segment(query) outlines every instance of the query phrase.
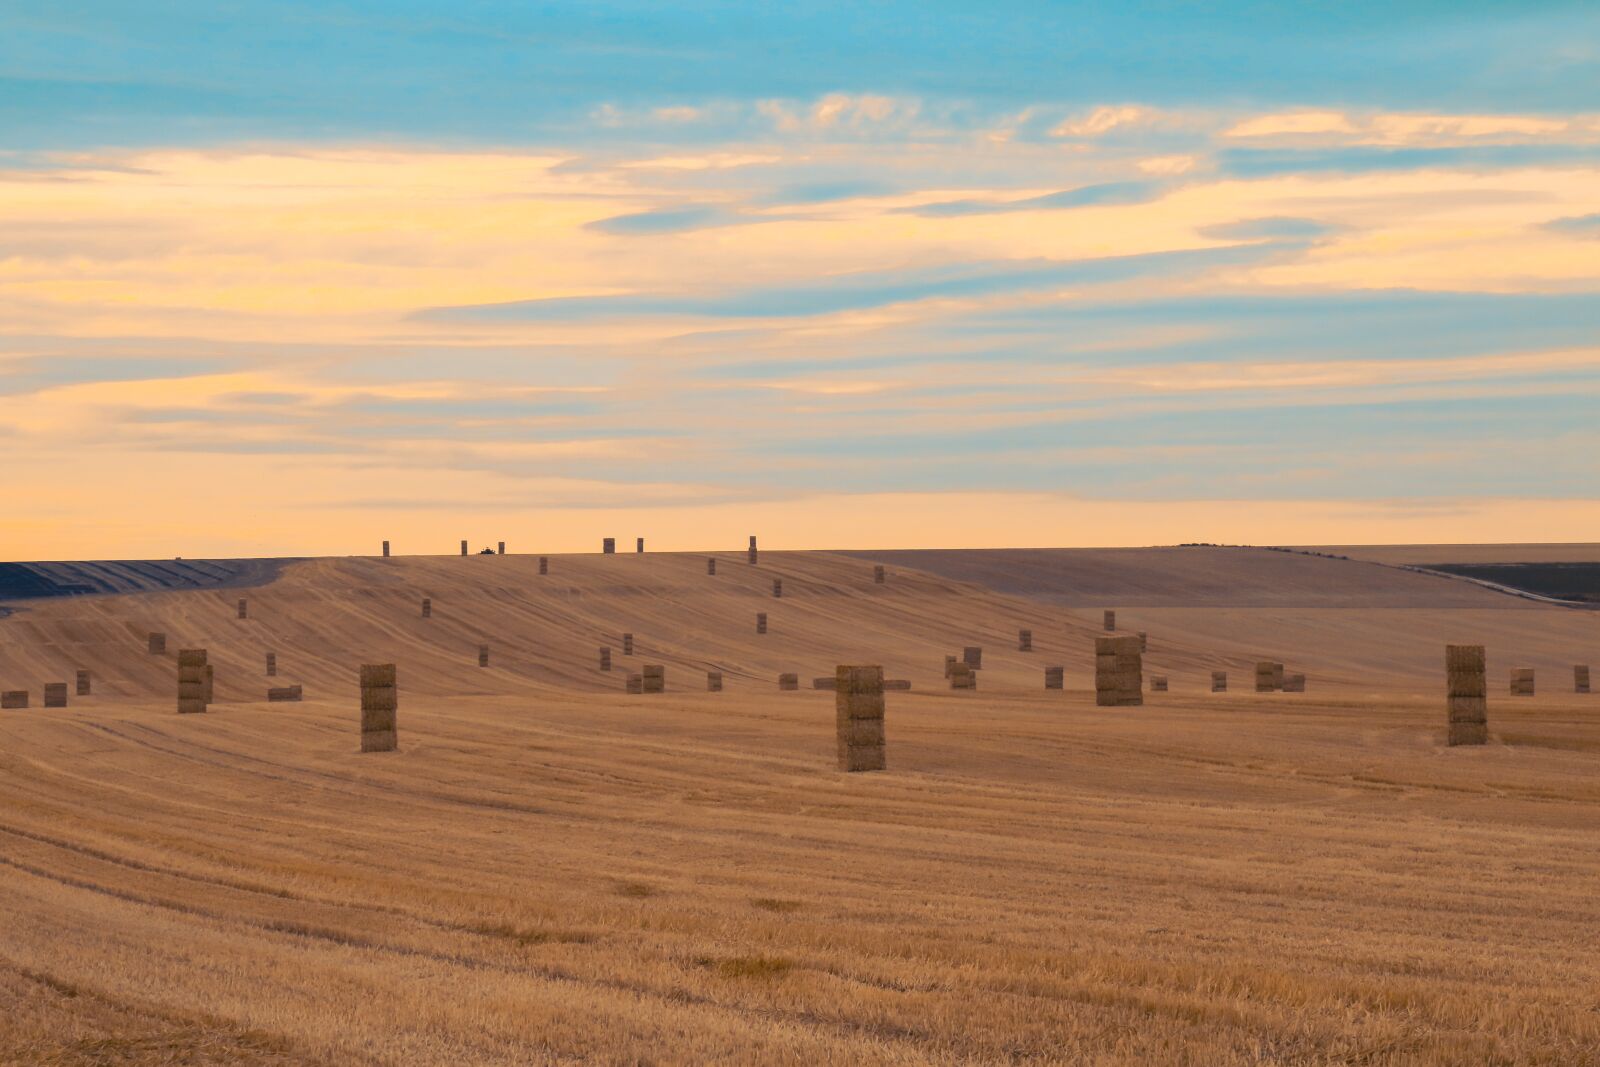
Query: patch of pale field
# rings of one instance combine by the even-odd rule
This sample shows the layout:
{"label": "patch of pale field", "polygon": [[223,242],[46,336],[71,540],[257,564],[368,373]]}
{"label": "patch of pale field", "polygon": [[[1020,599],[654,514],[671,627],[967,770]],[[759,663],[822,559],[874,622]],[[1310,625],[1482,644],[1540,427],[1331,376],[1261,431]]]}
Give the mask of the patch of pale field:
{"label": "patch of pale field", "polygon": [[[703,574],[703,557],[558,557],[562,581],[539,586],[529,560],[313,560],[259,590],[107,597],[34,604],[0,622],[0,680],[97,665],[97,693],[66,708],[0,713],[0,1064],[93,1064],[1600,1064],[1600,702],[1542,674],[1538,697],[1511,699],[1491,675],[1489,746],[1445,748],[1439,638],[1462,631],[1571,660],[1593,641],[1592,618],[1506,599],[1384,609],[1151,606],[1118,621],[1151,632],[1147,673],[1170,673],[1174,688],[1136,708],[1096,708],[1085,685],[1098,616],[908,569],[876,588],[860,562],[818,554]],[[778,668],[816,676],[848,661],[882,662],[917,688],[888,695],[888,771],[847,775],[834,770],[832,693],[774,691]],[[360,754],[354,664],[384,658],[400,664],[400,751]],[[173,714],[171,659],[143,652],[146,630],[168,631],[171,649],[205,643],[218,665],[218,702],[207,715]],[[1317,679],[1303,695],[1206,692],[1206,669],[1276,655]],[[939,689],[940,657],[969,643],[986,645],[978,692]],[[667,664],[667,695],[624,696],[620,675],[645,661]],[[642,654],[601,675],[593,649],[635,631]],[[266,684],[305,684],[305,704],[262,703]],[[1069,666],[1067,693],[1040,689],[1043,663]],[[702,692],[705,666],[727,672],[725,693]],[[1031,624],[1040,652],[1016,652],[1014,629]],[[280,677],[261,677],[261,649],[278,651]],[[435,596],[435,620],[418,618],[417,594]],[[754,635],[753,611],[769,611],[774,632]],[[232,619],[237,595],[251,597],[251,620]],[[491,668],[474,666],[482,640],[494,643]]]}

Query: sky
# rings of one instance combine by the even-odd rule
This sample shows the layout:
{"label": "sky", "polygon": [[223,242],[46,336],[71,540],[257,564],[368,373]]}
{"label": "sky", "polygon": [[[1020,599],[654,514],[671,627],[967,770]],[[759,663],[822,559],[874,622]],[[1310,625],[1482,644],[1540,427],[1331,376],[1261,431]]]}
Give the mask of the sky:
{"label": "sky", "polygon": [[1600,9],[1591,3],[1432,2],[854,3],[125,2],[0,0],[0,485],[0,559],[276,555],[454,551],[460,538],[522,551],[591,551],[608,535],[670,549],[843,547],[1600,540]]}

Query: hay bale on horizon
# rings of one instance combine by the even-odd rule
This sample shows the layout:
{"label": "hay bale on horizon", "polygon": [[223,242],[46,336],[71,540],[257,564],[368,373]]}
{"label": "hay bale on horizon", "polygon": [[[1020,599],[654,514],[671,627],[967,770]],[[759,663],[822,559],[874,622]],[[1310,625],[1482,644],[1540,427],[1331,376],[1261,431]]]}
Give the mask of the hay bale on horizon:
{"label": "hay bale on horizon", "polygon": [[20,710],[29,708],[29,692],[26,690],[0,691],[0,710]]}
{"label": "hay bale on horizon", "polygon": [[387,539],[382,542],[382,558],[389,558],[391,554],[390,549],[390,543]]}
{"label": "hay bale on horizon", "polygon": [[611,537],[605,537],[602,543],[602,550],[603,554],[615,554],[615,539]]}
{"label": "hay bale on horizon", "polygon": [[90,696],[92,684],[90,671],[86,669],[80,669],[75,672],[76,696]]}
{"label": "hay bale on horizon", "polygon": [[398,703],[397,666],[391,664],[362,664],[359,669],[359,679],[361,694],[361,749],[362,753],[393,751],[398,748],[397,714]]}
{"label": "hay bale on horizon", "polygon": [[636,553],[642,554],[645,550],[645,539],[639,536],[636,540]]}
{"label": "hay bale on horizon", "polygon": [[468,541],[464,539],[460,543],[460,555],[465,557],[469,554]]}
{"label": "hay bale on horizon", "polygon": [[839,665],[830,687],[836,692],[836,732],[838,768],[845,773],[882,770],[886,768],[885,707],[883,671],[880,665],[857,666]]}
{"label": "hay bale on horizon", "polygon": [[1064,690],[1064,667],[1055,666],[1044,668],[1044,689],[1049,690]]}
{"label": "hay bale on horizon", "polygon": [[1143,702],[1143,684],[1142,657],[1138,636],[1130,635],[1117,637],[1097,637],[1095,641],[1096,663],[1095,677],[1097,706],[1140,706]]}
{"label": "hay bale on horizon", "polygon": [[502,556],[506,554],[505,550],[506,542],[502,541],[497,541],[497,554]]}
{"label": "hay bale on horizon", "polygon": [[53,683],[45,683],[43,687],[43,706],[47,708],[68,706],[67,682],[55,682]]}
{"label": "hay bale on horizon", "polygon": [[748,564],[755,565],[758,563],[758,556],[757,539],[756,535],[750,535],[749,540],[747,560]]}

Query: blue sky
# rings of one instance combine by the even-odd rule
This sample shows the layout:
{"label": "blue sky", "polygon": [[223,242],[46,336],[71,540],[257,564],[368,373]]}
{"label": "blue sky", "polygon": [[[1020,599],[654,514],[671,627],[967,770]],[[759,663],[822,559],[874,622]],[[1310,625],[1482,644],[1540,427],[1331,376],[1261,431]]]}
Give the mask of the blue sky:
{"label": "blue sky", "polygon": [[[1067,503],[1172,505],[1146,532],[1066,522],[1043,542],[1209,540],[1205,516],[1256,516],[1265,540],[1540,538],[1593,523],[1600,348],[1600,9],[1589,3],[838,4],[0,3],[0,388],[7,491],[48,501],[0,555],[41,554],[83,523],[64,481],[135,502],[147,485],[232,470],[228,515],[202,535],[216,552],[335,550],[380,514],[428,522],[469,500],[587,545],[596,510],[691,531],[713,510],[733,521],[804,502],[937,495],[879,543],[927,540],[942,517],[993,516],[960,536],[999,544],[1043,492]],[[130,518],[101,539],[165,549],[175,529]],[[296,523],[279,523],[245,486],[295,500]],[[837,535],[791,517],[797,544]]]}

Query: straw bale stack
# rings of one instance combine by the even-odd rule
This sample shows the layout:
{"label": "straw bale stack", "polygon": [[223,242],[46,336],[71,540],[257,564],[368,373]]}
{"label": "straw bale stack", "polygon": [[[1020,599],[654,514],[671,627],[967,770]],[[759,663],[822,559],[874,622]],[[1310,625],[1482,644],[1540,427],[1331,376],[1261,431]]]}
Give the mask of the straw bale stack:
{"label": "straw bale stack", "polygon": [[982,669],[982,648],[978,646],[964,646],[962,660],[971,670],[976,671]]}
{"label": "straw bale stack", "polygon": [[631,632],[622,634],[623,642],[623,655],[631,657],[634,653],[634,636]]}
{"label": "straw bale stack", "polygon": [[1150,690],[1152,693],[1157,692],[1168,692],[1168,678],[1164,675],[1151,675],[1150,682]]}
{"label": "straw bale stack", "polygon": [[1587,694],[1591,692],[1590,669],[1588,665],[1574,665],[1574,692],[1580,694]]}
{"label": "straw bale stack", "polygon": [[781,579],[774,579],[772,586],[772,596],[776,598],[781,598],[783,594],[783,585]]}
{"label": "straw bale stack", "polygon": [[478,665],[481,669],[489,667],[489,645],[480,643],[478,651]]}
{"label": "straw bale stack", "polygon": [[1064,690],[1064,666],[1045,667],[1044,673],[1045,677],[1044,688],[1048,690]]}
{"label": "straw bale stack", "polygon": [[298,685],[284,687],[268,687],[267,692],[267,702],[300,702],[302,698],[302,687]]}
{"label": "straw bale stack", "polygon": [[394,664],[362,664],[359,670],[361,694],[361,752],[393,751],[397,749],[397,672]]}
{"label": "straw bale stack", "polygon": [[547,556],[539,556],[538,571],[539,575],[547,575],[549,563]]}
{"label": "straw bale stack", "polygon": [[92,682],[91,677],[91,673],[89,670],[81,669],[76,671],[75,675],[76,691],[76,696],[87,696],[91,695]]}
{"label": "straw bale stack", "polygon": [[886,584],[886,568],[882,565],[874,565],[874,584]]}
{"label": "straw bale stack", "polygon": [[717,562],[715,557],[707,557],[706,564],[706,572],[708,576],[715,576],[717,572],[716,567]]}
{"label": "straw bale stack", "polygon": [[277,674],[277,665],[276,654],[272,652],[265,653],[265,674],[269,677],[275,677]]}
{"label": "straw bale stack", "polygon": [[884,680],[882,666],[855,666],[839,665],[830,687],[836,691],[836,727],[838,766],[843,773],[882,770],[886,768]]}
{"label": "straw bale stack", "polygon": [[643,679],[641,674],[637,673],[629,673],[626,677],[626,693],[635,695],[643,693]]}
{"label": "straw bale stack", "polygon": [[645,539],[639,536],[636,540],[636,553],[643,553],[645,550]]}
{"label": "straw bale stack", "polygon": [[799,686],[798,681],[798,675],[794,673],[781,673],[778,677],[778,689],[781,691],[798,691]]}
{"label": "straw bale stack", "polygon": [[390,549],[390,543],[387,539],[382,542],[382,556],[385,558],[389,558],[391,554]]}
{"label": "straw bale stack", "polygon": [[600,646],[598,650],[599,660],[599,669],[608,672],[612,669],[611,650],[610,646]]}
{"label": "straw bale stack", "polygon": [[1099,637],[1095,638],[1096,660],[1096,705],[1101,706],[1142,706],[1142,656],[1137,635],[1117,637]]}
{"label": "straw bale stack", "polygon": [[1114,610],[1106,609],[1103,614],[1103,629],[1107,632],[1114,632],[1116,628],[1116,615]]}
{"label": "straw bale stack", "polygon": [[153,632],[148,635],[148,653],[154,655],[164,655],[166,650],[166,635],[163,633],[155,633]]}
{"label": "straw bale stack", "polygon": [[1446,645],[1447,704],[1447,743],[1452,746],[1485,744],[1487,740],[1487,688],[1485,647],[1480,645]]}
{"label": "straw bale stack", "polygon": [[665,672],[664,665],[654,664],[644,664],[641,670],[642,692],[646,694],[660,694],[665,692]]}
{"label": "straw bale stack", "polygon": [[237,619],[246,619],[248,616],[248,601],[245,597],[237,600]]}
{"label": "straw bale stack", "polygon": [[885,691],[909,691],[912,687],[910,680],[906,679],[886,679],[883,684]]}
{"label": "straw bale stack", "polygon": [[421,602],[421,616],[424,618],[431,618],[432,614],[432,605],[431,598],[423,598]]}
{"label": "straw bale stack", "polygon": [[1139,639],[1141,652],[1148,652],[1147,631],[1138,631],[1137,635]]}
{"label": "straw bale stack", "polygon": [[179,714],[205,713],[207,701],[207,654],[205,649],[181,649],[177,657],[178,685],[177,710]]}
{"label": "straw bale stack", "polygon": [[950,664],[949,673],[950,689],[977,689],[977,674],[966,662],[957,660]]}
{"label": "straw bale stack", "polygon": [[706,688],[708,692],[719,692],[723,691],[723,676],[721,671],[708,671],[706,678]]}
{"label": "straw bale stack", "polygon": [[758,612],[756,615],[756,623],[755,632],[759,635],[765,635],[768,631],[768,615],[764,612]]}
{"label": "straw bale stack", "polygon": [[747,561],[749,565],[756,565],[758,562],[758,556],[757,539],[756,535],[749,535],[749,541]]}
{"label": "straw bale stack", "polygon": [[505,555],[505,542],[500,540],[497,544],[497,555]]}
{"label": "straw bale stack", "polygon": [[1227,691],[1228,680],[1226,671],[1214,671],[1211,672],[1211,691],[1214,693]]}
{"label": "straw bale stack", "polygon": [[27,709],[29,705],[29,692],[26,690],[0,691],[0,710],[14,710]]}
{"label": "straw bale stack", "polygon": [[1302,693],[1306,691],[1306,677],[1302,672],[1285,675],[1283,683],[1283,692]]}
{"label": "straw bale stack", "polygon": [[812,689],[822,691],[830,691],[835,689],[836,683],[836,678],[832,676],[819,676],[812,679]]}
{"label": "straw bale stack", "polygon": [[468,543],[467,539],[460,542],[460,555],[464,557],[469,554]]}
{"label": "straw bale stack", "polygon": [[604,554],[615,554],[615,539],[611,537],[603,538],[603,545],[602,550]]}
{"label": "straw bale stack", "polygon": [[1018,650],[1021,652],[1032,652],[1032,633],[1031,629],[1019,629],[1018,634]]}
{"label": "straw bale stack", "polygon": [[1282,690],[1283,681],[1283,664],[1270,661],[1258,661],[1256,665],[1255,678],[1255,692],[1260,693],[1269,693]]}
{"label": "straw bale stack", "polygon": [[47,683],[43,686],[43,706],[47,708],[56,707],[68,707],[67,683],[63,682]]}
{"label": "straw bale stack", "polygon": [[1535,696],[1535,670],[1531,668],[1513,668],[1510,675],[1510,694],[1514,696]]}

